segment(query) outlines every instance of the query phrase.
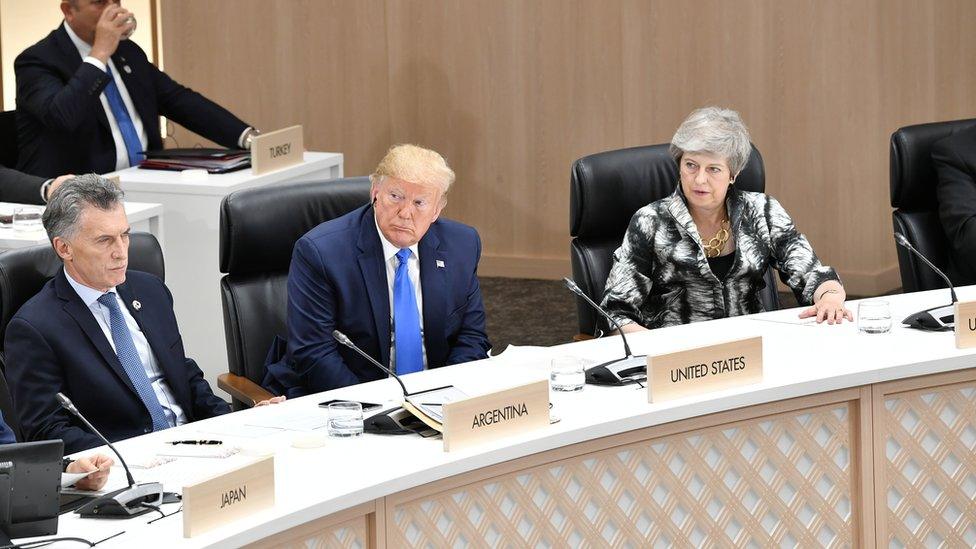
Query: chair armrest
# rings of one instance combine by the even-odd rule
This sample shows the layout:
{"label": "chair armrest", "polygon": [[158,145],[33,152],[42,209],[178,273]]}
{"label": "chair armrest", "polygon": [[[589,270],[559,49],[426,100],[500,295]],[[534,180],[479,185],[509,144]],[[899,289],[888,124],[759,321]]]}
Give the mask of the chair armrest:
{"label": "chair armrest", "polygon": [[573,341],[576,342],[584,341],[589,340],[594,338],[593,336],[589,334],[579,333],[573,336]]}
{"label": "chair armrest", "polygon": [[245,377],[230,373],[223,373],[218,376],[217,384],[220,389],[228,393],[233,398],[251,407],[261,401],[269,399],[275,396],[267,390]]}

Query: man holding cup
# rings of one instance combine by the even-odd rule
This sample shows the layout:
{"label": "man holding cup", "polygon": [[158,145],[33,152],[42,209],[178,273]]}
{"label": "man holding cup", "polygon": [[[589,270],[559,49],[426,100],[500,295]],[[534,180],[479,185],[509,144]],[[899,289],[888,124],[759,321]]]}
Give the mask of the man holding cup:
{"label": "man holding cup", "polygon": [[128,38],[137,26],[134,16],[116,0],[63,0],[60,5],[64,18],[63,24],[43,39],[20,54],[15,61],[19,142],[18,169],[31,174],[52,177],[67,173],[104,173],[137,165],[143,158],[142,151],[162,149],[158,118],[162,115],[223,146],[247,148],[255,130],[222,107],[176,82],[149,62],[144,51]]}

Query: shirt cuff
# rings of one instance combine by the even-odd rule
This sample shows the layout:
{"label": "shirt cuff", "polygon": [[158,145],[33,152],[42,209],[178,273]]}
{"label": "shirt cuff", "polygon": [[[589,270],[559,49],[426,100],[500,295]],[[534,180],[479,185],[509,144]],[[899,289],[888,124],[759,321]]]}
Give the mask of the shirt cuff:
{"label": "shirt cuff", "polygon": [[55,179],[48,179],[41,185],[39,190],[42,203],[47,203],[46,193],[51,184]]}
{"label": "shirt cuff", "polygon": [[83,62],[89,63],[100,69],[103,72],[107,72],[107,65],[98,59],[91,56],[83,58]]}
{"label": "shirt cuff", "polygon": [[238,144],[240,149],[245,149],[245,139],[249,132],[253,131],[253,127],[249,126],[243,130],[238,139]]}

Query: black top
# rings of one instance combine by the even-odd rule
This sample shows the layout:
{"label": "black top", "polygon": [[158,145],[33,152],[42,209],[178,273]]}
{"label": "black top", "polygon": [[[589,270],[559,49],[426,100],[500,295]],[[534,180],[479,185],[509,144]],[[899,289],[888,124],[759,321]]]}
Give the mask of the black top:
{"label": "black top", "polygon": [[735,252],[712,258],[707,258],[707,261],[712,272],[720,281],[724,281],[731,269],[734,262]]}

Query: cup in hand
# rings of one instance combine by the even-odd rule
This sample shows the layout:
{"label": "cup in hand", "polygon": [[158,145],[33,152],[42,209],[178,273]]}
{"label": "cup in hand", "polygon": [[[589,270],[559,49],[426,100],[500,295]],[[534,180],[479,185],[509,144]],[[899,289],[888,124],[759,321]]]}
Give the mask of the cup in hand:
{"label": "cup in hand", "polygon": [[334,437],[353,437],[360,436],[363,432],[363,414],[361,404],[357,402],[346,402],[342,401],[329,404],[328,409],[328,417],[327,428],[329,436]]}
{"label": "cup in hand", "polygon": [[42,211],[40,207],[34,206],[24,206],[15,208],[12,219],[12,223],[14,231],[20,233],[38,233],[43,232],[42,219]]}
{"label": "cup in hand", "polygon": [[134,15],[130,15],[126,18],[125,23],[131,25],[131,28],[124,32],[122,36],[121,35],[121,40],[125,40],[130,38],[132,34],[136,31],[137,27],[137,23],[136,19]]}
{"label": "cup in hand", "polygon": [[551,362],[550,384],[551,390],[563,392],[572,392],[582,390],[585,384],[585,376],[584,369],[581,359],[574,357],[565,356],[553,358]]}
{"label": "cup in hand", "polygon": [[892,324],[890,310],[888,301],[884,300],[866,300],[859,303],[858,308],[857,326],[860,333],[873,334],[883,334],[889,332]]}

